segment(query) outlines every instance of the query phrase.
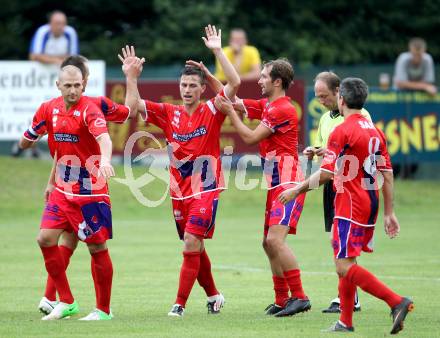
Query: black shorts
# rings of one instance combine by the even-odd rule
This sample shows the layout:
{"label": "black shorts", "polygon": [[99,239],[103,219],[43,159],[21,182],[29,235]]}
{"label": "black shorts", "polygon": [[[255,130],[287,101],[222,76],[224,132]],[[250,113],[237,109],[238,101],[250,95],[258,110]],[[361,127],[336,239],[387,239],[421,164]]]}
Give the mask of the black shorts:
{"label": "black shorts", "polygon": [[324,184],[323,191],[323,201],[324,211],[325,231],[327,232],[331,232],[334,216],[334,201],[336,193],[333,188],[333,180],[330,181]]}

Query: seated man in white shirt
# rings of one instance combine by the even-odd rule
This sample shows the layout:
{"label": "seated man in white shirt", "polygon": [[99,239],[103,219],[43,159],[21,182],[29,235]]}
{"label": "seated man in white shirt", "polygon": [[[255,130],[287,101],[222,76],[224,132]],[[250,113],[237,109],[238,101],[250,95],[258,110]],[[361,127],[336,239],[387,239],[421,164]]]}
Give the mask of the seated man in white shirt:
{"label": "seated man in white shirt", "polygon": [[70,55],[75,55],[79,53],[78,46],[78,38],[75,29],[67,25],[67,19],[65,14],[60,11],[54,11],[49,16],[49,23],[38,28],[33,37],[31,42],[29,59],[48,64],[61,64],[66,57]]}

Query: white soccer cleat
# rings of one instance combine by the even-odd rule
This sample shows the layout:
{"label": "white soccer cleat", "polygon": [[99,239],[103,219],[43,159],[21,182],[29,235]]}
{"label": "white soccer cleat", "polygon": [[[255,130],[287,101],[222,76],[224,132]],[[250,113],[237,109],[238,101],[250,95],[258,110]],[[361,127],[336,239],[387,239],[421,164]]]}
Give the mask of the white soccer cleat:
{"label": "white soccer cleat", "polygon": [[172,308],[168,314],[168,316],[173,317],[183,317],[184,313],[184,308],[179,304],[174,304],[172,307]]}
{"label": "white soccer cleat", "polygon": [[40,312],[46,315],[50,314],[55,307],[59,302],[55,300],[56,301],[50,301],[48,298],[44,297],[40,300],[38,307],[38,308]]}
{"label": "white soccer cleat", "polygon": [[75,300],[72,304],[62,303],[64,302],[59,302],[53,309],[50,314],[47,315],[42,318],[42,320],[56,320],[64,318],[68,318],[73,315],[79,313],[79,309],[78,305],[76,301]]}
{"label": "white soccer cleat", "polygon": [[208,313],[211,314],[216,314],[220,313],[220,309],[224,306],[225,300],[224,296],[221,293],[210,297],[208,297],[207,302]]}
{"label": "white soccer cleat", "polygon": [[110,314],[108,314],[98,309],[94,309],[90,314],[85,317],[79,319],[79,320],[84,321],[106,320],[111,320],[113,317],[113,315],[111,311],[110,310]]}

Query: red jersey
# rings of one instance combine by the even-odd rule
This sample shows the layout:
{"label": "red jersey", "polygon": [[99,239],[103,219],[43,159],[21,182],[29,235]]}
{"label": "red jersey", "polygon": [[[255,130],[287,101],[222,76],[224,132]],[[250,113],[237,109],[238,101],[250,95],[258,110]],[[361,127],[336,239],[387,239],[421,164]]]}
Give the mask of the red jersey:
{"label": "red jersey", "polygon": [[108,133],[104,115],[88,97],[82,96],[78,102],[66,112],[63,97],[59,97],[43,103],[35,114],[31,128],[25,133],[25,137],[31,136],[36,138],[40,134],[48,133],[49,142],[56,153],[58,159],[56,181],[56,188],[64,193],[72,195],[108,195],[108,189],[105,180],[97,175],[100,158],[100,149],[96,139],[103,134]]}
{"label": "red jersey", "polygon": [[[93,102],[97,107],[101,109],[107,122],[121,123],[125,123],[128,119],[130,114],[130,110],[127,106],[116,103],[108,98],[103,96],[96,97],[92,97],[84,96]],[[44,135],[47,133],[45,123],[36,124],[32,123],[28,130],[24,133],[23,137],[30,141],[36,141],[39,137]],[[48,144],[51,155],[54,156],[54,148],[53,139],[48,139]]]}
{"label": "red jersey", "polygon": [[196,110],[190,115],[186,111],[184,106],[165,103],[156,103],[145,99],[145,122],[154,124],[163,130],[168,146],[168,151],[170,159],[170,190],[172,199],[183,199],[198,195],[206,191],[221,190],[225,189],[221,171],[220,148],[220,130],[226,116],[215,108],[213,98],[205,103],[200,103]]}
{"label": "red jersey", "polygon": [[321,165],[321,170],[328,171],[334,174],[334,188],[336,192],[335,203],[335,218],[348,220],[362,226],[375,226],[379,205],[379,189],[384,181],[378,171],[392,171],[391,161],[387,150],[385,137],[382,131],[376,128],[373,123],[360,114],[354,114],[346,118],[344,122],[336,127],[330,135],[327,146],[327,151]]}
{"label": "red jersey", "polygon": [[256,100],[244,99],[243,103],[246,109],[247,117],[251,119],[258,119],[273,132],[268,138],[261,140],[259,146],[260,153],[263,169],[265,173],[269,189],[272,189],[278,186],[293,183],[297,183],[303,180],[302,173],[298,160],[298,153],[297,149],[298,143],[298,120],[296,111],[289,97],[283,96],[271,102],[266,99]]}

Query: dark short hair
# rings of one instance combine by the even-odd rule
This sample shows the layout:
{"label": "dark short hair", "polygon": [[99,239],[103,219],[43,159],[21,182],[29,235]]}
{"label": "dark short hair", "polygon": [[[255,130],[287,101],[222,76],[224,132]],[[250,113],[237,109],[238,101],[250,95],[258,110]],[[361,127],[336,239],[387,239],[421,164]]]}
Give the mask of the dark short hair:
{"label": "dark short hair", "polygon": [[340,85],[341,81],[338,75],[330,71],[325,71],[316,75],[314,82],[318,81],[318,80],[323,82],[327,85],[328,89],[332,91],[333,93],[337,91],[336,90]]}
{"label": "dark short hair", "polygon": [[417,50],[426,50],[427,46],[426,41],[423,39],[419,37],[415,37],[409,40],[409,48],[411,48],[411,47]]}
{"label": "dark short hair", "polygon": [[60,67],[61,69],[65,67],[66,66],[71,65],[76,67],[80,69],[81,72],[84,79],[88,77],[89,73],[89,72],[88,68],[86,64],[89,60],[87,58],[81,55],[71,55],[64,59]]}
{"label": "dark short hair", "polygon": [[351,78],[346,78],[341,82],[339,90],[339,95],[342,96],[348,108],[353,109],[362,109],[367,98],[368,94],[368,87],[364,80],[359,78],[355,78],[349,77]]}
{"label": "dark short hair", "polygon": [[281,59],[272,60],[263,64],[264,67],[273,67],[270,72],[270,76],[273,83],[277,78],[282,80],[282,86],[283,90],[287,90],[293,81],[294,75],[294,71],[293,67],[288,60],[284,58],[279,58]]}
{"label": "dark short hair", "polygon": [[181,76],[186,75],[195,75],[199,77],[200,79],[201,84],[204,85],[206,81],[206,77],[204,72],[199,68],[194,66],[187,66],[189,65],[185,66],[181,72]]}

